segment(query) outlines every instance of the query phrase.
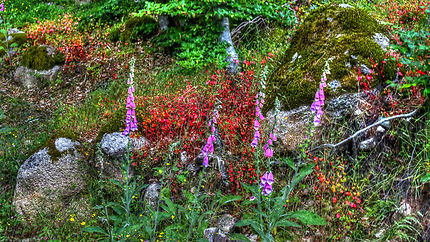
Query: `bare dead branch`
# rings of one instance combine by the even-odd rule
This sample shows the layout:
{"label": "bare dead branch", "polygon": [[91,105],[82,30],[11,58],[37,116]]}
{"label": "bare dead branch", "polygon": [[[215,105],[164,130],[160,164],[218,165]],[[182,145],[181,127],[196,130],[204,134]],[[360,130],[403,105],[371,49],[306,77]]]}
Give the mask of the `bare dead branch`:
{"label": "bare dead branch", "polygon": [[403,114],[392,116],[393,117],[384,118],[377,122],[371,125],[356,132],[351,136],[336,144],[324,144],[316,147],[310,150],[310,152],[312,152],[319,149],[327,147],[331,148],[335,148],[349,141],[365,131],[371,128],[381,124],[386,121],[399,118],[405,118],[413,116],[418,110],[414,110],[414,111],[407,114]]}

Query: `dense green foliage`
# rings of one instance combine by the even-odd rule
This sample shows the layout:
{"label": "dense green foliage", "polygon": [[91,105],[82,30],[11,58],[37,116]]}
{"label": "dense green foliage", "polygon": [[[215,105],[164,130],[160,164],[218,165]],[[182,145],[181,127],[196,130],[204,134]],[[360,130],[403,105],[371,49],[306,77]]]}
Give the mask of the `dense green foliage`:
{"label": "dense green foliage", "polygon": [[[259,241],[386,241],[428,241],[430,237],[430,185],[430,105],[428,0],[314,0],[308,1],[244,0],[81,0],[6,0],[0,15],[0,55],[0,80],[0,241],[34,240],[53,241],[206,241],[208,228],[233,240],[247,241],[252,234]],[[19,169],[31,155],[47,146],[51,162],[57,165],[60,157],[75,153],[56,150],[55,139],[65,137],[78,142],[79,164],[85,185],[77,194],[49,198],[49,190],[31,190],[30,198],[46,198],[63,205],[58,209],[38,207],[35,218],[19,212],[14,204]],[[123,131],[134,110],[138,129],[126,137],[134,140],[122,158],[110,157],[100,143],[105,134]],[[15,71],[20,65],[39,70],[62,66],[57,79],[35,89],[25,89],[15,78]],[[229,17],[233,44],[239,56],[239,73],[235,76],[225,70],[226,44],[219,42],[221,17]],[[356,103],[339,101],[341,106],[353,105],[345,115],[323,101],[350,92],[363,93]],[[308,106],[294,114],[290,108],[319,102],[322,114],[316,128],[307,120]],[[388,37],[391,45],[385,50],[372,40],[377,32]],[[220,220],[226,217],[234,218],[232,229],[226,233],[217,229]],[[147,199],[147,187],[157,184],[159,194]],[[167,30],[160,30],[159,16],[168,18]],[[375,127],[365,130],[380,119],[400,115]],[[47,171],[45,184],[60,182]],[[51,46],[61,55],[47,56],[47,46]],[[7,35],[10,28],[17,28],[25,33]],[[337,80],[342,87],[332,89],[330,85]],[[280,111],[276,97],[282,99],[284,105]],[[365,64],[367,75],[359,68]],[[344,145],[320,145],[340,142]],[[350,4],[339,8],[339,3]]]}

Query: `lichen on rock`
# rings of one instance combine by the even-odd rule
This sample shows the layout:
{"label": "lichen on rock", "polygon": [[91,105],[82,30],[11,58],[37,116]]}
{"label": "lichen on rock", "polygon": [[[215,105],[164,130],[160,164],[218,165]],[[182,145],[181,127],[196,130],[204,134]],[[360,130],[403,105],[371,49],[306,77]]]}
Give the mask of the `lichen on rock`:
{"label": "lichen on rock", "polygon": [[[364,65],[368,67],[372,67],[370,59],[377,63],[385,59],[385,51],[375,39],[387,41],[385,36],[389,34],[386,28],[382,25],[366,11],[358,8],[347,7],[331,4],[313,10],[307,17],[292,38],[291,44],[284,57],[283,64],[270,76],[267,87],[268,101],[264,111],[272,109],[276,95],[281,101],[285,109],[289,109],[311,103],[319,84],[325,61],[331,57],[335,58],[330,65],[331,73],[327,75],[328,82],[336,80],[335,88],[328,87],[325,91],[328,98],[357,90],[357,66]],[[394,79],[396,64],[387,59],[384,70],[384,78],[390,80]],[[377,82],[383,79],[379,76],[374,80]]]}

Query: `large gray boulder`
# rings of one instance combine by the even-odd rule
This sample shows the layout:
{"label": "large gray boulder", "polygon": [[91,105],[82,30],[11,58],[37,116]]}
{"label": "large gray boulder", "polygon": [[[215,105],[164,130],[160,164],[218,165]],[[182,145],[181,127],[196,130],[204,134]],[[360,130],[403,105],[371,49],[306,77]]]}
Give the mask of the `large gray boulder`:
{"label": "large gray boulder", "polygon": [[23,215],[26,222],[33,222],[36,217],[40,214],[50,214],[60,209],[65,209],[73,197],[82,192],[85,188],[85,172],[80,162],[83,158],[83,155],[79,153],[77,149],[78,143],[65,138],[60,138],[55,140],[54,145],[45,148],[32,155],[23,163],[19,169],[17,177],[17,182],[13,202],[17,212]]}
{"label": "large gray boulder", "polygon": [[[321,130],[318,126],[314,131],[314,137],[307,137],[306,138],[306,133],[312,123],[314,115],[310,110],[310,106],[304,105],[297,108],[286,111],[282,110],[278,113],[275,134],[278,140],[277,143],[277,151],[286,151],[291,152],[297,149],[300,144],[304,143],[305,138],[316,140],[319,136]],[[327,120],[341,120],[351,115],[359,109],[358,105],[362,99],[366,99],[365,94],[361,93],[351,93],[349,94],[344,94],[338,97],[327,100],[323,109],[323,117],[321,120],[321,126],[324,126],[327,122]],[[272,127],[274,118],[274,110],[272,110],[267,113],[267,117],[271,123],[268,127]]]}
{"label": "large gray boulder", "polygon": [[[149,144],[149,142],[143,137],[131,139],[127,136],[123,136],[121,132],[110,133],[104,134],[100,143],[100,146],[104,154],[111,158],[119,159],[120,160],[125,158],[126,152],[128,147],[130,152],[141,148]],[[129,139],[133,142],[129,146]]]}
{"label": "large gray boulder", "polygon": [[[131,138],[128,136],[123,136],[121,132],[115,132],[113,133],[108,133],[104,134],[100,142],[100,148],[102,152],[102,156],[96,158],[96,163],[103,163],[103,174],[108,178],[112,178],[116,180],[122,181],[124,177],[122,172],[121,165],[123,161],[127,158],[127,150],[131,156],[131,152],[138,150],[145,146],[149,145],[149,142],[143,137],[135,138]],[[131,143],[129,143],[131,139]]]}
{"label": "large gray boulder", "polygon": [[56,79],[60,71],[61,67],[57,65],[52,68],[48,70],[40,70],[42,71],[34,70],[30,69],[24,66],[19,66],[16,70],[14,74],[14,78],[16,82],[20,83],[21,85],[27,89],[34,89],[41,85],[45,81],[54,82]]}

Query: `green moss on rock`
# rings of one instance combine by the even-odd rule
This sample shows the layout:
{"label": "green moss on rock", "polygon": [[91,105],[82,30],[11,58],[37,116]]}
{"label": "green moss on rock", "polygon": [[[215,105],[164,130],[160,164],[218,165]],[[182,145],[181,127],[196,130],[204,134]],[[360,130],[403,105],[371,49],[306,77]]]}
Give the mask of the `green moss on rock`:
{"label": "green moss on rock", "polygon": [[47,47],[45,46],[33,46],[29,48],[29,49],[23,56],[21,62],[22,65],[34,70],[46,70],[50,69],[56,65],[60,65],[64,63],[64,58],[63,54],[59,53],[57,53],[53,56],[48,55]]}
{"label": "green moss on rock", "polygon": [[148,39],[150,37],[155,34],[158,29],[158,24],[156,20],[149,16],[144,16],[140,17],[133,17],[128,20],[125,24],[125,28],[123,32],[121,34],[120,38],[122,41],[126,41],[137,42],[139,39],[144,40]]}
{"label": "green moss on rock", "polygon": [[125,128],[125,122],[126,112],[125,108],[120,108],[120,109],[116,111],[110,120],[104,125],[103,125],[98,134],[96,138],[96,143],[99,143],[103,137],[104,134],[109,133],[117,132],[121,130],[121,128]]}
{"label": "green moss on rock", "polygon": [[27,41],[27,34],[25,33],[15,33],[11,35],[12,37],[12,38],[9,42],[10,45],[15,43],[19,46],[20,46],[26,43]]}
{"label": "green moss on rock", "polygon": [[37,146],[33,149],[31,151],[28,155],[31,155],[37,152],[42,149],[46,148],[47,146],[48,150],[48,154],[50,157],[52,162],[54,162],[58,160],[65,152],[61,152],[56,149],[55,142],[58,138],[67,138],[73,141],[75,141],[77,137],[74,133],[68,130],[63,130],[58,132],[51,135],[45,142],[40,145]]}
{"label": "green moss on rock", "polygon": [[[311,104],[319,84],[325,61],[329,58],[334,56],[334,60],[330,64],[331,73],[327,77],[329,82],[335,80],[339,81],[341,87],[334,89],[326,88],[326,96],[329,97],[357,90],[357,72],[355,67],[362,64],[371,67],[370,57],[377,63],[385,59],[385,52],[379,45],[372,40],[375,33],[381,33],[387,35],[387,29],[381,25],[366,11],[358,8],[340,7],[336,5],[327,5],[312,11],[307,17],[292,38],[291,44],[284,57],[283,64],[270,76],[267,87],[268,102],[263,111],[267,111],[272,108],[276,95],[280,99],[285,108],[294,108],[304,104]],[[392,78],[393,72],[392,63],[387,63],[384,73],[386,79]]]}

